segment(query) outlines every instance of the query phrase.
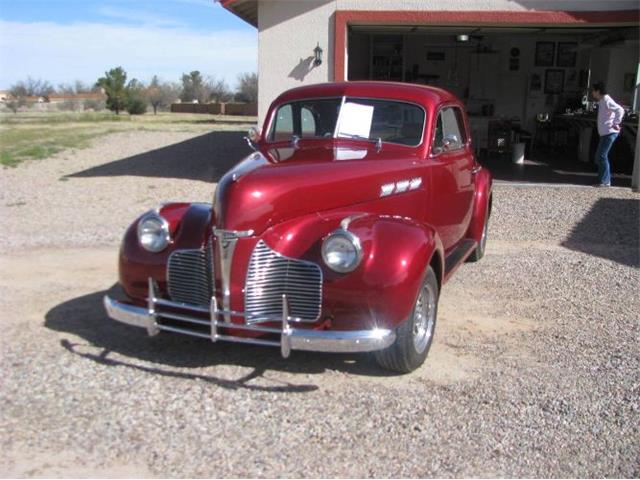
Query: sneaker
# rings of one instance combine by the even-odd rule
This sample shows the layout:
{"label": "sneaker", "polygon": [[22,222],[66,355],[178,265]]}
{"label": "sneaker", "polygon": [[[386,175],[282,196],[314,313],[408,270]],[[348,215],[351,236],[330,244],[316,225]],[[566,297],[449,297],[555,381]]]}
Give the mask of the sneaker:
{"label": "sneaker", "polygon": [[609,183],[600,183],[592,185],[597,188],[604,188],[609,187],[612,185]]}

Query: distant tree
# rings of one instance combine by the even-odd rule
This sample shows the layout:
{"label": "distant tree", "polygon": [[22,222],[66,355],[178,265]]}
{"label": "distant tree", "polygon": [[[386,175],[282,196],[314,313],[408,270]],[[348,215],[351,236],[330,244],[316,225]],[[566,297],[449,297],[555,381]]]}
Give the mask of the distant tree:
{"label": "distant tree", "polygon": [[126,109],[129,114],[134,115],[142,114],[146,113],[147,105],[147,101],[145,97],[145,88],[144,84],[136,79],[132,79],[127,85],[126,90],[127,96]]}
{"label": "distant tree", "polygon": [[16,114],[18,110],[21,107],[29,104],[29,98],[37,98],[41,97],[48,99],[49,96],[54,90],[52,86],[49,82],[38,79],[33,79],[29,77],[25,80],[19,81],[10,87],[9,92],[9,96],[5,103],[8,108]]}
{"label": "distant tree", "polygon": [[54,90],[53,86],[48,81],[39,79],[34,79],[29,76],[26,80],[18,82],[10,88],[20,96],[29,97],[40,97],[47,98]]}
{"label": "distant tree", "polygon": [[80,80],[75,80],[75,83],[63,84],[59,84],[55,91],[61,94],[74,95],[85,93],[89,93],[97,91],[101,88],[96,85],[92,86],[85,83]]}
{"label": "distant tree", "polygon": [[96,85],[104,89],[105,93],[107,96],[106,107],[117,114],[122,110],[126,108],[128,99],[128,94],[126,86],[127,73],[121,67],[117,67],[105,72],[105,76],[98,79]]}
{"label": "distant tree", "polygon": [[158,77],[154,76],[149,84],[146,88],[144,93],[147,100],[154,110],[154,115],[157,114],[158,108],[163,108],[168,106],[176,100],[179,96],[179,87],[170,83],[160,81]]}
{"label": "distant tree", "polygon": [[188,74],[183,74],[181,79],[182,85],[182,91],[180,95],[181,101],[189,103],[195,100],[201,103],[206,103],[207,92],[205,92],[204,83],[204,79],[199,71],[193,71]]}
{"label": "distant tree", "polygon": [[10,88],[8,97],[5,102],[6,107],[10,109],[15,114],[17,113],[18,109],[26,104],[26,96],[24,92],[21,88],[17,88],[15,85]]}
{"label": "distant tree", "polygon": [[205,84],[205,88],[208,98],[208,100],[216,102],[227,102],[233,98],[233,94],[224,80],[219,80],[214,77],[209,77]]}
{"label": "distant tree", "polygon": [[251,103],[257,102],[258,96],[258,75],[255,73],[243,73],[238,76],[238,88],[235,97],[236,101]]}

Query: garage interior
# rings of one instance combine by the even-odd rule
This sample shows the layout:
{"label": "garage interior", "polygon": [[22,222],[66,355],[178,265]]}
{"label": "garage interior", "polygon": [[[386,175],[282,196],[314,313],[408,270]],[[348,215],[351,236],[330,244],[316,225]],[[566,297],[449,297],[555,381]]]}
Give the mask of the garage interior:
{"label": "garage interior", "polygon": [[595,182],[593,158],[598,139],[594,104],[586,96],[589,85],[597,81],[604,81],[612,98],[627,109],[623,131],[610,153],[614,185],[629,186],[631,182],[638,123],[638,86],[640,79],[638,29],[631,27],[602,28],[584,27],[445,27],[412,25],[390,26],[349,25],[348,38],[348,80],[385,80],[417,83],[441,87],[454,92],[467,106],[477,157],[490,167],[497,179],[538,182],[589,184]]}

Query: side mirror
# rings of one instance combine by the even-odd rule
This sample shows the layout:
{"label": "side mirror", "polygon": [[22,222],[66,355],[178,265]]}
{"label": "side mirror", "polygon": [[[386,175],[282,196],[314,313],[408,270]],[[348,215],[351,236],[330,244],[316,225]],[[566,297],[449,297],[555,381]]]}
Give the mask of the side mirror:
{"label": "side mirror", "polygon": [[256,126],[252,127],[248,130],[248,138],[252,141],[250,142],[256,143],[260,140],[261,134],[260,130]]}
{"label": "side mirror", "polygon": [[434,157],[438,156],[443,153],[444,153],[444,148],[439,146],[432,148],[431,156]]}
{"label": "side mirror", "polygon": [[450,134],[445,136],[443,140],[443,147],[444,151],[448,151],[450,150],[458,147],[460,142],[459,141],[458,137],[454,134]]}
{"label": "side mirror", "polygon": [[260,140],[261,134],[260,130],[256,127],[251,127],[248,131],[247,136],[244,137],[244,138],[249,146],[249,147],[255,151],[257,150],[257,146],[256,145],[259,140]]}

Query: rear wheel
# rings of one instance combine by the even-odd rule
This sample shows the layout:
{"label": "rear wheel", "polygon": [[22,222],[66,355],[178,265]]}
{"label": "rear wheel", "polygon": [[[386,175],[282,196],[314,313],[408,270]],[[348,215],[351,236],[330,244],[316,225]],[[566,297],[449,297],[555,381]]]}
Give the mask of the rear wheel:
{"label": "rear wheel", "polygon": [[384,350],[375,353],[376,359],[380,366],[386,369],[404,373],[412,372],[424,363],[432,343],[437,315],[437,306],[439,291],[437,279],[433,269],[429,266],[411,315],[409,319],[396,329],[396,340],[393,345]]}

